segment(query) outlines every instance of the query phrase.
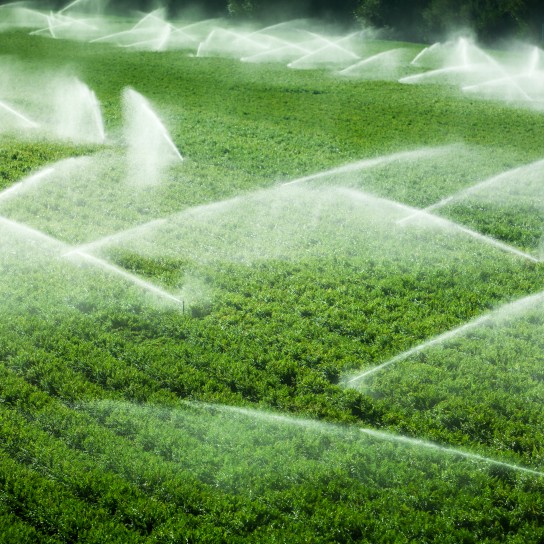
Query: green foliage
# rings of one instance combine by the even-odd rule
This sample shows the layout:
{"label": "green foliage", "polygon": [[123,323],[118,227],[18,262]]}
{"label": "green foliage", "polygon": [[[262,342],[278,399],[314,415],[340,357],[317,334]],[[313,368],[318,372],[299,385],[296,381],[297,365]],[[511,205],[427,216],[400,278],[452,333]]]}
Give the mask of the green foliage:
{"label": "green foliage", "polygon": [[[513,463],[542,468],[541,319],[536,311],[506,327],[481,331],[403,361],[358,391],[342,387],[343,374],[367,369],[506,302],[544,289],[542,265],[507,254],[451,229],[424,224],[396,225],[400,207],[379,200],[315,196],[329,183],[363,191],[422,208],[504,170],[535,160],[541,153],[541,114],[468,100],[450,88],[404,86],[391,82],[338,80],[318,71],[296,73],[277,66],[248,66],[226,60],[186,58],[178,53],[130,53],[101,45],[87,46],[11,33],[0,35],[1,50],[53,70],[73,63],[100,98],[110,134],[120,129],[120,90],[128,84],[152,99],[187,159],[148,200],[151,217],[181,213],[177,254],[166,231],[138,232],[135,244],[107,245],[103,254],[122,269],[186,299],[185,313],[116,275],[61,257],[67,249],[6,227],[0,242],[0,542],[542,542],[542,478],[490,463],[372,438],[359,431],[365,427],[401,432]],[[522,248],[537,249],[542,219],[540,208],[464,201],[443,210],[446,216]],[[0,141],[0,169],[5,187],[57,159],[98,150],[15,138]],[[273,189],[280,182],[368,157],[460,143],[439,153],[392,161],[347,175],[325,177],[311,185],[311,213],[286,189]],[[236,214],[202,216],[184,209],[238,196]],[[61,208],[62,190],[34,204],[27,220],[39,223],[52,208]],[[267,214],[264,203],[273,203],[291,217]],[[54,224],[67,239],[72,216]],[[375,42],[376,52],[390,47],[384,42]]]}
{"label": "green foliage", "polygon": [[6,188],[15,180],[22,178],[41,166],[45,164],[66,158],[92,152],[94,148],[82,148],[69,145],[46,142],[41,143],[20,141],[14,141],[10,138],[3,136],[0,140],[0,189]]}
{"label": "green foliage", "polygon": [[488,324],[449,340],[398,363],[398,368],[393,368],[367,382],[366,392],[386,403],[392,410],[390,423],[407,432],[424,425],[428,436],[440,441],[444,436],[455,435],[457,443],[486,444],[491,455],[495,452],[508,453],[512,457],[524,457],[524,462],[540,467],[542,462],[541,434],[544,430],[539,414],[543,395],[541,366],[540,339],[542,331],[541,302],[533,299],[520,309],[500,312]]}
{"label": "green foliage", "polygon": [[479,202],[467,202],[462,205],[452,205],[442,214],[479,231],[527,251],[531,251],[538,255],[540,250],[543,231],[544,215],[539,206],[532,206],[514,205],[507,203],[500,205],[487,204]]}

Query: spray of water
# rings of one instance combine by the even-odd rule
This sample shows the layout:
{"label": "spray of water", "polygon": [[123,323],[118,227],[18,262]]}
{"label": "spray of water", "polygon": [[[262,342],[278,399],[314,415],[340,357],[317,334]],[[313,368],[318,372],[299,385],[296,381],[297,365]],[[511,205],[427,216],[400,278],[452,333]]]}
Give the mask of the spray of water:
{"label": "spray of water", "polygon": [[139,277],[100,258],[84,252],[80,249],[75,249],[65,253],[63,257],[74,259],[79,259],[89,263],[106,271],[112,273],[121,277],[133,284],[152,294],[157,296],[162,299],[169,302],[173,302],[183,307],[184,301],[153,284],[140,278]]}
{"label": "spray of water", "polygon": [[327,39],[325,45],[312,52],[306,54],[294,61],[288,63],[288,67],[294,69],[311,69],[323,67],[334,67],[350,65],[361,59],[356,53],[343,45],[341,41],[335,42]]}
{"label": "spray of water", "polygon": [[362,433],[376,439],[400,443],[414,447],[434,450],[440,453],[450,455],[461,457],[480,462],[501,467],[506,469],[529,474],[533,476],[544,477],[544,472],[515,464],[501,461],[455,448],[443,446],[427,441],[370,429],[360,429]]}
{"label": "spray of water", "polygon": [[113,233],[113,234],[96,239],[91,242],[77,246],[77,250],[87,254],[104,246],[107,246],[123,240],[124,238],[128,238],[142,236],[146,232],[151,231],[165,224],[168,220],[168,218],[162,218],[158,219],[155,219],[148,222]]}
{"label": "spray of water", "polygon": [[[393,442],[403,446],[405,452],[431,452],[441,458],[446,456],[459,457],[478,463],[500,467],[506,470],[519,472],[538,477],[544,476],[543,472],[517,464],[502,461],[489,457],[419,439],[368,428],[342,426],[310,419],[284,415],[266,411],[240,407],[196,402],[183,402],[184,410],[165,409],[157,406],[139,406],[109,401],[102,401],[81,407],[98,417],[107,417],[107,425],[114,428],[118,422],[125,422],[127,417],[136,419],[137,433],[150,435],[154,434],[159,441],[162,436],[168,436],[169,444],[177,434],[180,441],[186,436],[194,439],[193,433],[197,430],[198,436],[195,446],[199,448],[199,442],[203,440],[213,443],[224,443],[225,439],[242,452],[254,450],[248,447],[248,442],[264,432],[270,437],[270,445],[266,438],[261,436],[256,447],[268,447],[278,440],[281,448],[286,437],[292,446],[293,437],[298,441],[314,440],[318,436],[328,436],[332,441],[329,449],[350,452],[372,450],[373,443]],[[326,448],[321,448],[317,455],[323,460],[328,459]],[[245,471],[250,468],[251,464],[244,463]],[[227,432],[230,438],[219,438]],[[186,428],[193,429],[187,433]],[[240,449],[240,443],[245,444]],[[189,420],[192,424],[186,425]]]}
{"label": "spray of water", "polygon": [[44,242],[49,246],[51,246],[59,248],[59,252],[68,250],[68,246],[56,238],[50,236],[43,232],[13,220],[0,216],[0,224],[6,227],[16,231],[27,238]]}
{"label": "spray of water", "polygon": [[402,65],[403,59],[406,55],[407,50],[403,48],[397,48],[378,53],[357,62],[338,72],[340,76],[387,79],[396,77]]}
{"label": "spray of water", "polygon": [[0,109],[8,113],[13,118],[23,124],[24,128],[35,128],[40,127],[38,123],[32,120],[22,113],[16,110],[16,109],[4,102],[0,101]]}
{"label": "spray of water", "polygon": [[127,88],[124,92],[123,97],[125,121],[125,138],[127,145],[127,162],[129,170],[129,177],[132,183],[137,186],[156,185],[160,180],[162,175],[169,166],[183,159],[181,155],[164,125],[147,100],[140,94],[133,89]]}
{"label": "spray of water", "polygon": [[15,28],[33,29],[42,27],[47,24],[47,14],[37,10],[29,8],[22,2],[14,2],[1,5],[0,6],[2,20],[0,24],[0,30],[9,30]]}
{"label": "spray of water", "polygon": [[[0,69],[2,76],[0,83],[0,125],[0,132],[12,130],[50,139],[60,139],[80,143],[92,143],[99,144],[105,142],[105,133],[100,104],[94,92],[84,83],[74,76],[35,67],[31,70],[21,62],[8,57],[0,58]],[[24,104],[24,112],[20,107],[13,104]]]}
{"label": "spray of water", "polygon": [[55,168],[49,167],[38,172],[7,188],[0,192],[0,203],[7,200],[26,191],[48,179],[55,172]]}
{"label": "spray of water", "polygon": [[432,45],[421,50],[414,58],[411,62],[410,64],[412,65],[416,65],[417,66],[422,59],[426,56],[433,52],[436,49],[440,47],[440,43],[436,43]]}
{"label": "spray of water", "polygon": [[105,131],[100,106],[95,94],[83,83],[76,78],[60,79],[54,86],[54,133],[63,139],[93,143],[103,143],[105,139]]}
{"label": "spray of water", "polygon": [[146,291],[168,302],[173,302],[179,306],[184,307],[184,301],[161,288],[102,259],[85,252],[78,248],[72,248],[59,240],[19,222],[0,216],[0,223],[3,227],[15,231],[26,238],[47,244],[48,247],[56,248],[58,255],[67,258],[78,261],[83,261],[108,272],[118,276]]}
{"label": "spray of water", "polygon": [[412,61],[412,65],[425,65],[434,67],[429,71],[399,79],[403,83],[416,83],[448,81],[453,79],[460,84],[461,89],[465,92],[517,102],[536,103],[544,97],[544,75],[538,70],[540,59],[539,51],[534,49],[530,53],[527,65],[521,72],[518,67],[510,67],[497,60],[466,38],[461,38],[454,42],[448,42],[444,44],[436,44],[421,51]]}
{"label": "spray of water", "polygon": [[359,387],[366,378],[389,367],[405,360],[411,356],[421,352],[433,346],[443,344],[450,340],[499,318],[504,318],[515,314],[527,308],[544,300],[544,291],[533,295],[528,296],[507,304],[492,312],[487,313],[460,326],[435,337],[404,352],[392,358],[377,366],[373,367],[346,380],[345,384],[350,387]]}
{"label": "spray of water", "polygon": [[313,181],[371,168],[398,161],[409,160],[420,158],[429,158],[449,151],[452,146],[443,146],[445,147],[424,148],[413,151],[401,152],[370,159],[366,159],[337,167],[306,176],[284,183],[284,185],[291,185]]}
{"label": "spray of water", "polygon": [[103,42],[112,43],[118,46],[137,50],[162,51],[168,49],[169,40],[174,27],[170,23],[165,20],[165,13],[164,9],[160,8],[147,14],[128,30],[121,30],[96,37],[90,40],[90,43],[96,43]]}
{"label": "spray of water", "polygon": [[64,14],[68,12],[82,13],[89,14],[103,14],[107,5],[109,0],[75,0],[70,2],[65,6],[58,11],[59,14]]}
{"label": "spray of water", "polygon": [[246,57],[267,51],[271,48],[261,40],[256,39],[247,33],[219,28],[212,30],[205,40],[199,44],[196,55],[199,57],[218,56],[229,56],[237,58]]}
{"label": "spray of water", "polygon": [[523,179],[530,174],[538,174],[544,170],[544,160],[540,160],[530,164],[525,165],[506,171],[470,186],[454,194],[448,196],[416,213],[414,216],[410,216],[400,221],[400,223],[408,221],[421,213],[430,213],[454,202],[459,201],[471,195],[486,189],[498,186],[504,182],[517,184],[519,179]]}
{"label": "spray of water", "polygon": [[241,57],[240,61],[250,63],[273,62],[291,62],[309,53],[309,51],[301,45],[295,44],[287,44],[267,50],[263,52]]}

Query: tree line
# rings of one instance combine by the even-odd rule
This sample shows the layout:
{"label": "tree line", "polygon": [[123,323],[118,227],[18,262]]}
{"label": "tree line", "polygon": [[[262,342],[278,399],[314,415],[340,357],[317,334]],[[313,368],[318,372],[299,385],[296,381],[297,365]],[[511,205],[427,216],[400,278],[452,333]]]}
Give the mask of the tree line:
{"label": "tree line", "polygon": [[295,5],[291,2],[280,3],[263,0],[228,0],[227,9],[231,16],[244,17],[281,18],[281,15],[322,17],[338,22],[346,23],[355,22],[384,29],[393,37],[412,40],[429,41],[442,37],[453,30],[470,28],[480,40],[487,42],[514,37],[542,41],[544,29],[544,3],[539,0],[413,0],[409,2],[402,0],[306,0]]}
{"label": "tree line", "polygon": [[[413,0],[409,2],[402,0],[296,0],[175,0],[163,0],[159,3],[166,8],[172,16],[189,9],[208,17],[227,17],[239,21],[253,20],[267,24],[271,24],[295,18],[311,17],[349,26],[359,25],[376,27],[385,31],[387,37],[415,41],[428,42],[443,38],[453,31],[470,29],[481,42],[490,43],[503,39],[518,38],[538,43],[544,41],[544,3],[540,0]],[[157,6],[157,0],[103,0],[114,11],[138,10],[149,11]],[[52,0],[59,7],[65,6],[66,0]],[[0,0],[0,4],[7,2]]]}
{"label": "tree line", "polygon": [[[203,0],[200,4],[206,11],[229,16],[235,19],[252,19],[272,23],[298,17],[315,17],[336,23],[369,25],[385,30],[390,37],[418,41],[434,41],[454,30],[471,29],[482,42],[491,42],[507,38],[519,38],[539,42],[544,39],[544,3],[540,0],[413,0],[409,2],[402,0],[299,0],[295,3],[291,0]],[[182,8],[185,3],[179,0],[169,0],[173,9]]]}
{"label": "tree line", "polygon": [[544,4],[539,0],[413,0],[408,3],[401,0],[359,0],[358,5],[354,11],[355,18],[361,22],[386,29],[401,38],[431,41],[443,36],[452,30],[471,29],[482,42],[491,42],[507,38],[516,38],[529,39],[535,42],[542,41],[544,28]]}

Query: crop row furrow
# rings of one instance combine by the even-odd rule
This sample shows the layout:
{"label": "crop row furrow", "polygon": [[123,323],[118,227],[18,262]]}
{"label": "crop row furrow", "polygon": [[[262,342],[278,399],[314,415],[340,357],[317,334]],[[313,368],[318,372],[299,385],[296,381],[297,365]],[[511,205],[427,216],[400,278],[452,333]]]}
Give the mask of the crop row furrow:
{"label": "crop row furrow", "polygon": [[140,537],[113,519],[105,508],[91,507],[71,494],[62,483],[42,475],[32,468],[25,466],[8,456],[8,452],[2,444],[0,450],[0,488],[2,492],[2,499],[8,506],[11,512],[39,531],[62,542],[72,542],[99,543],[104,542],[135,543],[141,541]]}
{"label": "crop row furrow", "polygon": [[0,395],[12,408],[1,408],[3,447],[13,458],[37,471],[45,478],[58,482],[66,492],[103,511],[133,532],[159,539],[170,531],[188,531],[208,525],[227,531],[237,530],[240,520],[233,520],[231,515],[223,516],[221,512],[238,508],[254,510],[244,498],[225,495],[200,483],[190,471],[184,470],[182,465],[169,463],[124,436],[123,432],[117,434],[95,423],[88,415],[71,409],[12,374],[8,376],[4,373]]}
{"label": "crop row furrow", "polygon": [[30,523],[24,520],[12,512],[8,499],[4,490],[0,488],[0,541],[4,544],[59,544],[60,541],[52,535],[47,535],[39,531]]}

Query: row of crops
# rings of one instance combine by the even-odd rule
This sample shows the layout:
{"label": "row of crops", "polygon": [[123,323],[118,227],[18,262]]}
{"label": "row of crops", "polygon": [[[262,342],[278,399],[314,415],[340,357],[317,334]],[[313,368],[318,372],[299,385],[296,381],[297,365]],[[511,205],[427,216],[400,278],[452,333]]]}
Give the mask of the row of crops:
{"label": "row of crops", "polygon": [[[43,79],[70,64],[95,93],[104,115],[105,140],[100,142],[59,141],[53,134],[11,130],[0,139],[0,302],[0,542],[539,542],[542,538],[542,292],[539,112],[469,99],[453,87],[403,85],[388,81],[339,81],[323,71],[292,72],[280,65],[250,66],[232,60],[181,56],[178,52],[129,51],[106,44],[81,44],[11,32],[0,35],[1,48],[27,67],[41,65]],[[184,159],[159,164],[161,176],[133,181],[151,165],[143,150],[155,140],[134,138],[159,120]],[[130,123],[131,110],[154,111],[142,123]],[[130,159],[139,148],[139,167]]]}

